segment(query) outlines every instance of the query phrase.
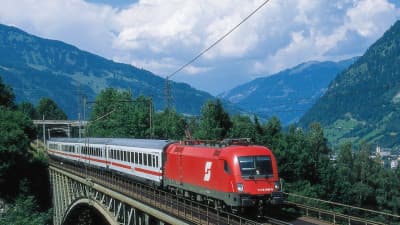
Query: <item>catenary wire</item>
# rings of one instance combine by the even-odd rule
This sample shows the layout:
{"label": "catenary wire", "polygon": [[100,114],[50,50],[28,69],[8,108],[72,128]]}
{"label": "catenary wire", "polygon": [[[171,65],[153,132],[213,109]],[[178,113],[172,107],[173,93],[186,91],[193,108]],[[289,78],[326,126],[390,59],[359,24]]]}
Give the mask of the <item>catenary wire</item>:
{"label": "catenary wire", "polygon": [[245,22],[258,11],[271,0],[266,0],[254,10],[239,23],[235,26],[232,28],[226,33],[212,44],[207,48],[202,51],[197,55],[189,61],[177,69],[177,70],[170,74],[166,76],[166,79],[168,79],[175,75],[191,64],[207,52],[223,40],[228,36],[240,26]]}

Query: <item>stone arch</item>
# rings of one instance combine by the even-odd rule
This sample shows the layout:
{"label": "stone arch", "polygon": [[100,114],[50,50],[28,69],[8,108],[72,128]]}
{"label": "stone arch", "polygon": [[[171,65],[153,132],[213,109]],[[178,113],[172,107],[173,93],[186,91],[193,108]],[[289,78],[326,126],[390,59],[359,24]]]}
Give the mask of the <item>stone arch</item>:
{"label": "stone arch", "polygon": [[83,205],[87,205],[92,207],[95,209],[102,215],[109,225],[120,225],[116,220],[114,216],[99,203],[97,201],[86,198],[80,198],[71,204],[65,213],[61,224],[64,224],[66,220],[70,215],[73,210],[78,206]]}

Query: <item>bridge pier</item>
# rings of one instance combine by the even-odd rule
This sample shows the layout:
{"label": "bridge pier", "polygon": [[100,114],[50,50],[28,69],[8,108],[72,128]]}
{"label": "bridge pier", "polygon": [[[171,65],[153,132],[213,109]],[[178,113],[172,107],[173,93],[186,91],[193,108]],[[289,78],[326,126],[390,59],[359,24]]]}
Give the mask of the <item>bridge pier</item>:
{"label": "bridge pier", "polygon": [[50,165],[49,169],[53,198],[53,206],[54,210],[53,221],[54,225],[67,225],[65,222],[69,220],[75,209],[83,206],[95,209],[103,218],[106,223],[110,225],[144,225],[157,224],[161,225],[170,224],[189,224],[185,222],[169,215],[164,212],[150,207],[136,200],[98,184],[93,183],[90,179],[86,179],[68,172],[56,167]]}

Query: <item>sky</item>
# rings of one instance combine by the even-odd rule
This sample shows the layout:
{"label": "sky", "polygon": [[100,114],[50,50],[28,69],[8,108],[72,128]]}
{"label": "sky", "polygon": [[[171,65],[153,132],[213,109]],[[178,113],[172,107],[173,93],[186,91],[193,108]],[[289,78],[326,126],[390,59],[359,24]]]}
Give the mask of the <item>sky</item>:
{"label": "sky", "polygon": [[[133,0],[0,0],[0,23],[17,27],[40,37],[59,40],[112,60],[133,65],[150,71],[160,76],[164,77],[172,73],[202,51],[207,48],[266,0]],[[264,77],[307,61],[337,61],[361,55],[400,17],[400,0],[270,0],[267,4],[224,40],[182,71],[173,76],[171,80],[187,83],[196,88],[217,95],[234,87],[259,77]]]}

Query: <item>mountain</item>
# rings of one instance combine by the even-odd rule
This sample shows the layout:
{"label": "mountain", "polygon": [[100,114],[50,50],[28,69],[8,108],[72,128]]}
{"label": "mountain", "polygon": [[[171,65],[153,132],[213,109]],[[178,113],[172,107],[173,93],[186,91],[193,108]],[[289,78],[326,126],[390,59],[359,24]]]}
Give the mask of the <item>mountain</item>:
{"label": "mountain", "polygon": [[[152,96],[156,109],[163,109],[165,105],[165,79],[155,75],[148,71],[129,65],[115,62],[90,53],[59,41],[45,39],[34,36],[16,28],[0,24],[0,75],[5,83],[13,87],[17,102],[26,101],[36,104],[41,97],[49,97],[55,100],[60,107],[66,112],[69,118],[77,118],[80,112],[82,116],[82,97],[86,95],[87,101],[93,101],[98,93],[105,88],[111,87],[120,89],[131,90],[134,97],[141,95]],[[171,82],[171,88],[172,100],[178,112],[189,114],[198,114],[205,100],[214,99],[212,95],[195,89],[184,83]]]}
{"label": "mountain", "polygon": [[336,144],[346,141],[351,141],[354,143],[359,143],[363,141],[387,147],[400,146],[400,21],[397,21],[388,31],[366,51],[364,55],[357,60],[354,64],[344,71],[330,84],[328,89],[324,96],[319,99],[316,103],[299,121],[300,125],[307,126],[313,121],[320,122],[325,128],[329,140],[332,144]]}
{"label": "mountain", "polygon": [[270,76],[259,78],[245,84],[238,86],[231,90],[220,95],[224,99],[228,100],[244,109],[254,112],[266,118],[275,115],[279,117],[283,124],[287,124],[295,122],[299,119],[306,110],[308,110],[317,99],[324,94],[329,84],[335,77],[338,73],[346,68],[355,61],[355,58],[338,62],[316,62],[316,61],[304,63]]}

